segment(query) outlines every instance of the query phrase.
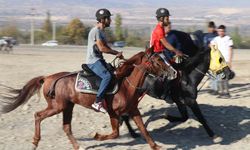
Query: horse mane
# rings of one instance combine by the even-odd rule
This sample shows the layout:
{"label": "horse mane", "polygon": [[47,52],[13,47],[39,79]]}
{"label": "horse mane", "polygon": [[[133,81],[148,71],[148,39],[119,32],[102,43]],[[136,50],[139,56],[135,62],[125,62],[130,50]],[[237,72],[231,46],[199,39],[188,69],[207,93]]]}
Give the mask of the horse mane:
{"label": "horse mane", "polygon": [[208,50],[204,50],[200,51],[194,55],[194,56],[190,58],[186,61],[185,62],[184,67],[183,67],[185,71],[190,72],[196,67],[203,61],[204,61],[204,57],[208,55],[206,54],[210,54],[210,49],[206,49]]}
{"label": "horse mane", "polygon": [[181,49],[180,50],[185,54],[190,56],[191,57],[195,56],[195,54],[196,54],[200,51],[199,49],[194,43],[190,35],[190,34],[187,33],[182,31],[176,30],[171,30],[171,31],[177,38],[181,45]]}
{"label": "horse mane", "polygon": [[116,69],[116,77],[119,79],[130,75],[134,68],[134,64],[140,64],[142,62],[142,58],[145,54],[145,52],[140,52],[136,54],[127,60],[120,66]]}

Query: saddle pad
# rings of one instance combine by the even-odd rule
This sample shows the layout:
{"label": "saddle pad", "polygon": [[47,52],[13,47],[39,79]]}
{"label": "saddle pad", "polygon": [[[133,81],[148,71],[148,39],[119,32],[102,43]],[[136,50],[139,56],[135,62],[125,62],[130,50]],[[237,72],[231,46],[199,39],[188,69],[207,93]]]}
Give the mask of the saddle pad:
{"label": "saddle pad", "polygon": [[[77,75],[76,81],[75,84],[75,90],[78,92],[92,94],[97,94],[97,92],[99,88],[101,82],[101,78],[98,78],[100,77],[94,75],[92,76],[83,76],[81,72],[80,71]],[[115,94],[118,90],[119,89],[118,84],[119,83],[114,83],[116,84],[110,84],[108,87],[106,94],[109,95]]]}

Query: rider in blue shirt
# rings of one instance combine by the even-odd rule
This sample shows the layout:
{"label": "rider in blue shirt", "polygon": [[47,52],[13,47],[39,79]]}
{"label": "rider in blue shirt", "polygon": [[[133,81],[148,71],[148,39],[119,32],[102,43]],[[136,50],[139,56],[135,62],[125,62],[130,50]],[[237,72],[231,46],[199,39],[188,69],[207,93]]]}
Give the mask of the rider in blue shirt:
{"label": "rider in blue shirt", "polygon": [[[169,22],[169,24],[165,27],[164,31],[165,29],[165,37],[168,42],[175,48],[179,50],[181,50],[181,44],[178,39],[176,35],[172,32],[171,31],[171,22]],[[174,55],[176,54],[168,50],[165,50],[164,53],[168,60],[170,60],[174,57],[172,56],[176,56]]]}
{"label": "rider in blue shirt", "polygon": [[[208,24],[208,33],[205,34],[203,40],[203,44],[205,45],[203,45],[205,49],[209,49],[210,47],[210,42],[217,36],[218,36],[217,32],[216,31],[216,27],[214,22],[212,21],[211,20]],[[218,79],[215,79],[211,78],[210,87],[211,87],[211,91],[209,91],[211,94],[216,95],[218,94]]]}

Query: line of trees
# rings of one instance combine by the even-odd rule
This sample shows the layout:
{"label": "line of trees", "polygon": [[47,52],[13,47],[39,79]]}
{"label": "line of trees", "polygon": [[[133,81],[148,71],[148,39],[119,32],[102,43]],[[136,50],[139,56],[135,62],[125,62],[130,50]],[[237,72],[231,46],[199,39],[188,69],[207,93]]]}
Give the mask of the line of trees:
{"label": "line of trees", "polygon": [[[56,29],[56,40],[61,44],[81,45],[85,44],[86,46],[87,42],[88,34],[91,28],[91,27],[85,24],[78,18],[74,18],[66,25],[57,25]],[[115,23],[115,28],[107,28],[106,31],[107,36],[110,43],[112,43],[116,41],[125,41],[127,44],[127,46],[139,46],[144,47],[145,43],[145,41],[149,39],[149,37],[145,39],[145,36],[139,36],[138,32],[134,30],[130,30],[122,26],[122,16],[119,14],[117,14],[114,19]],[[51,16],[50,12],[46,12],[47,15],[45,20],[41,27],[41,28],[35,30],[34,34],[35,44],[40,44],[46,41],[51,40],[53,35],[52,34],[53,24],[51,20]],[[8,36],[12,37],[16,39],[21,43],[26,44],[30,43],[30,31],[22,31],[18,29],[18,27],[12,24],[13,25],[7,25],[1,28],[0,31],[0,37],[4,36]]]}
{"label": "line of trees", "polygon": [[[106,32],[109,42],[112,43],[116,41],[125,41],[128,47],[129,46],[145,47],[145,43],[151,38],[149,36],[151,31],[148,29],[134,30],[136,29],[126,28],[122,26],[122,18],[121,14],[117,14],[114,19],[115,23],[114,29],[110,28],[106,29]],[[78,18],[73,18],[67,25],[63,26],[58,25],[56,28],[56,40],[61,44],[82,45],[86,45],[89,31],[90,31],[91,27],[85,24]],[[19,43],[30,43],[30,32],[26,31],[20,31],[17,26],[13,25],[6,25],[0,29],[0,37],[4,36],[8,36],[13,37],[19,41]],[[52,39],[52,32],[53,24],[52,26],[51,16],[50,12],[47,12],[47,16],[41,28],[35,30],[35,44],[40,44],[51,39]],[[237,26],[230,35],[231,35],[234,41],[235,48],[250,48],[250,37],[242,37],[239,32],[239,28]]]}

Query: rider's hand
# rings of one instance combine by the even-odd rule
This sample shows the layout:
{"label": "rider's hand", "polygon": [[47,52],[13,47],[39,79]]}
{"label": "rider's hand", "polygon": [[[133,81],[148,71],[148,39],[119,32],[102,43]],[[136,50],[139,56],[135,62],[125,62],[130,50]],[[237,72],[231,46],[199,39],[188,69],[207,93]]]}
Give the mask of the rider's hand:
{"label": "rider's hand", "polygon": [[175,50],[174,53],[178,56],[183,56],[183,53],[181,51],[177,50]]}
{"label": "rider's hand", "polygon": [[116,57],[121,58],[119,59],[124,59],[124,55],[123,57],[122,52],[118,52],[116,55]]}

